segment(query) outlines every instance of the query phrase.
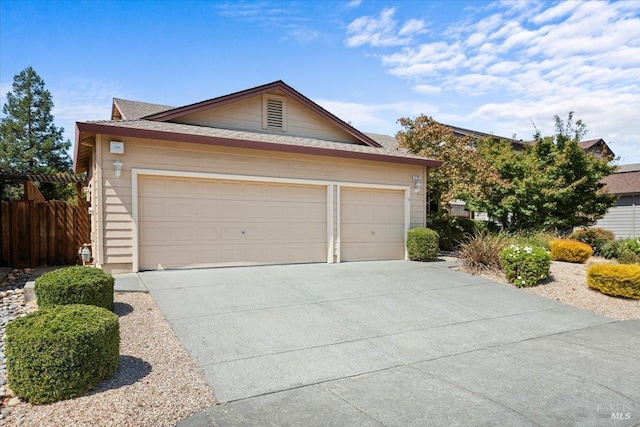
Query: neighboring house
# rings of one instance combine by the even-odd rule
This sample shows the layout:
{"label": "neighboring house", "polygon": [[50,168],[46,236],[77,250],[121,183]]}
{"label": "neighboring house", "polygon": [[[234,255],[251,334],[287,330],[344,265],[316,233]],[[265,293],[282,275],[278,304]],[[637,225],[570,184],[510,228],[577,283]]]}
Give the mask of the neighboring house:
{"label": "neighboring house", "polygon": [[97,266],[114,273],[144,270],[217,266],[397,259],[404,259],[406,232],[410,227],[424,226],[426,198],[423,184],[427,168],[438,167],[441,162],[412,155],[387,147],[385,137],[364,134],[336,117],[281,81],[178,108],[114,98],[111,120],[76,123],[74,171],[88,174],[92,217],[91,238],[93,257]]}
{"label": "neighboring house", "polygon": [[606,215],[595,224],[596,227],[604,228],[613,232],[617,238],[621,238],[640,237],[640,164],[619,165],[617,172],[603,179],[606,186],[607,191],[619,197],[615,207],[610,208]]}
{"label": "neighboring house", "polygon": [[615,157],[614,153],[603,139],[593,139],[579,142],[579,146],[585,151],[589,152],[600,158],[605,158],[612,159]]}
{"label": "neighboring house", "polygon": [[445,124],[442,124],[451,130],[456,137],[467,137],[472,140],[484,140],[489,138],[496,142],[503,140],[510,142],[512,147],[514,151],[519,152],[523,151],[526,143],[521,140],[517,140],[513,138],[499,136],[495,135],[467,129]]}

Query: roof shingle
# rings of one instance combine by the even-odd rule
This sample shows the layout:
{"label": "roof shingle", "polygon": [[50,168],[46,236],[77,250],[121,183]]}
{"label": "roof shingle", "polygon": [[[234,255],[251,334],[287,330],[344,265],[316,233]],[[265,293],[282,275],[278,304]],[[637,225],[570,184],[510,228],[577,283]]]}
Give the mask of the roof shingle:
{"label": "roof shingle", "polygon": [[[640,194],[640,168],[636,168],[640,165],[636,164],[637,165],[624,165],[619,167],[619,171],[605,178],[601,181],[606,184],[606,188],[608,192],[618,195],[635,194]],[[636,170],[627,171],[627,168]]]}

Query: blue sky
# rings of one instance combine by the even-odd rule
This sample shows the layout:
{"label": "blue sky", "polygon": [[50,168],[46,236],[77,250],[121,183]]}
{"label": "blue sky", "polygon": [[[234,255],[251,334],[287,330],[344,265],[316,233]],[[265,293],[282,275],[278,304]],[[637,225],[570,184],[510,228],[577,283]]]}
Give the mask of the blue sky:
{"label": "blue sky", "polygon": [[56,124],[65,127],[67,137],[73,140],[74,122],[109,118],[112,97],[179,106],[215,97],[281,79],[362,131],[393,134],[399,130],[397,118],[426,114],[441,122],[495,134],[529,140],[537,127],[544,135],[553,132],[553,115],[565,118],[570,110],[588,125],[587,139],[604,138],[620,158],[619,164],[640,163],[640,1],[606,2],[482,1],[255,1],[72,1],[0,0],[0,101],[4,102],[15,74],[30,65],[39,73],[54,96]]}

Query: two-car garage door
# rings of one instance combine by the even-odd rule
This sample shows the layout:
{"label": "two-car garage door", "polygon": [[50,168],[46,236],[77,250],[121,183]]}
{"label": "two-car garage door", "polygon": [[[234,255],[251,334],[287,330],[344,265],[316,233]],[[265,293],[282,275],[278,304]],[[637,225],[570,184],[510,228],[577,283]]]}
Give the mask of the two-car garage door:
{"label": "two-car garage door", "polygon": [[[234,180],[204,179],[140,175],[138,183],[138,257],[140,270],[205,267],[210,266],[324,262],[334,254],[328,251],[330,237],[333,233],[333,218],[328,218],[327,186]],[[405,208],[403,191],[344,188],[340,194],[340,250],[342,260],[403,259],[404,255]]]}

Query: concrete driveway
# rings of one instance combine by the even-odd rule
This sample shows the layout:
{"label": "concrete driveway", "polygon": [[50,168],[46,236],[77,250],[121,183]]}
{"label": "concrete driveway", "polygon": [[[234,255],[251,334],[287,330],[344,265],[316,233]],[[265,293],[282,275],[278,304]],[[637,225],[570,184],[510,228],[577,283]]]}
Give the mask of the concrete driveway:
{"label": "concrete driveway", "polygon": [[640,321],[620,322],[451,269],[444,262],[424,263],[390,261],[374,262],[251,267],[139,273],[139,277],[151,293],[221,403],[182,422],[180,426],[245,425],[311,426],[504,425],[637,425],[640,421]]}

